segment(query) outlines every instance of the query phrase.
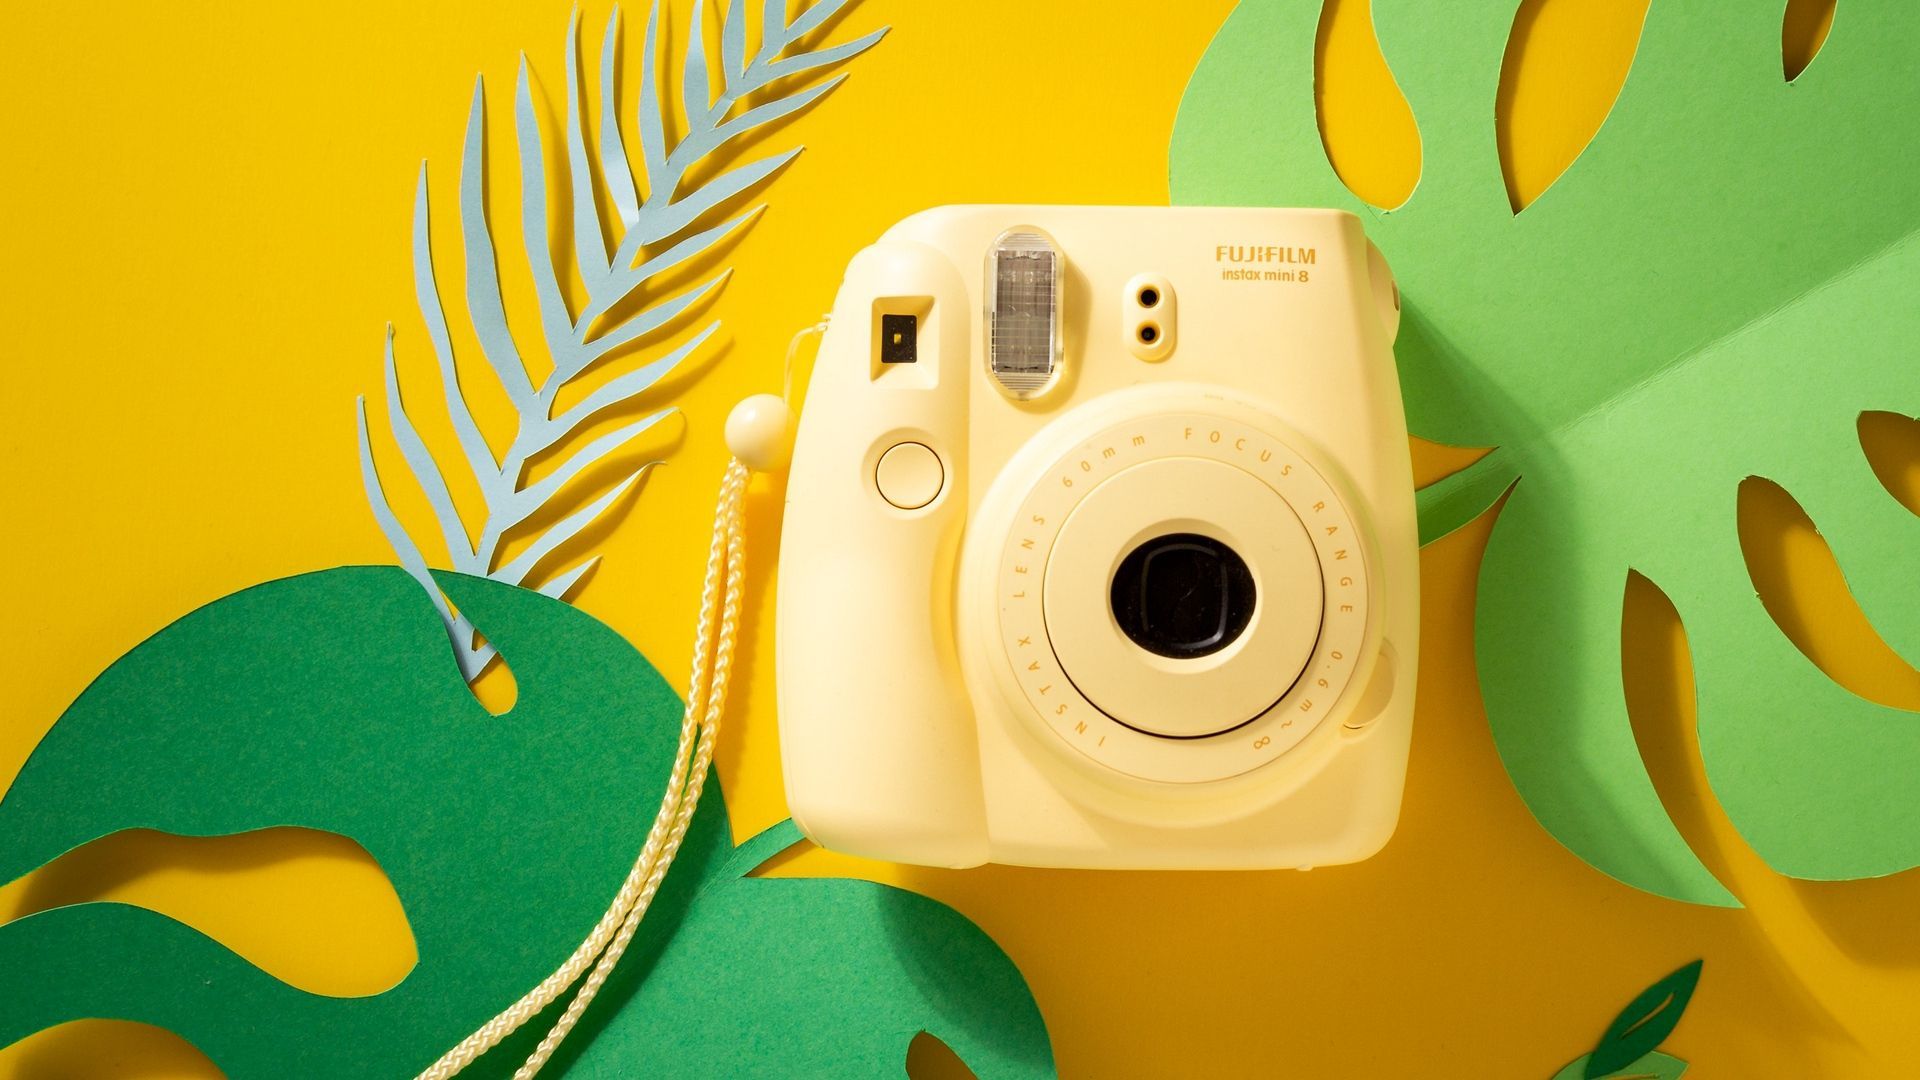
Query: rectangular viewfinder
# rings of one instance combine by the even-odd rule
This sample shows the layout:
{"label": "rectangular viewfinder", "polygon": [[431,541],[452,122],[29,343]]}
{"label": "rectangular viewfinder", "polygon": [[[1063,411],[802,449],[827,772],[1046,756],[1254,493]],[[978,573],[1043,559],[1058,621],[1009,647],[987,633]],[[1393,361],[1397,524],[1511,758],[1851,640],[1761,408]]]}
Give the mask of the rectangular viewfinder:
{"label": "rectangular viewfinder", "polygon": [[870,315],[868,373],[876,385],[895,390],[931,389],[938,381],[941,360],[940,349],[941,324],[931,295],[891,295],[873,298]]}
{"label": "rectangular viewfinder", "polygon": [[881,317],[879,354],[882,364],[911,364],[917,362],[917,343],[918,315],[907,313],[883,313]]}

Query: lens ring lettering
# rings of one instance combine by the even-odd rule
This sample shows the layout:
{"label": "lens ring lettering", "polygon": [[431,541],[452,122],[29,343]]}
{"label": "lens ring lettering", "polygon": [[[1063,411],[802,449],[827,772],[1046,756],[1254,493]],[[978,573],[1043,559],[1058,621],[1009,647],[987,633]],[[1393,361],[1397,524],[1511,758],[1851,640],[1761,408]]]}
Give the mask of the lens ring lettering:
{"label": "lens ring lettering", "polygon": [[[1227,778],[1273,761],[1318,729],[1344,697],[1364,645],[1372,601],[1364,537],[1327,480],[1283,440],[1253,425],[1208,415],[1173,413],[1113,425],[1059,457],[1035,483],[1012,519],[1026,524],[1011,531],[998,564],[1000,635],[1014,677],[1037,722],[1055,739],[1102,766],[1145,779],[1190,782]],[[1113,720],[1079,693],[1052,651],[1034,568],[1045,566],[1069,512],[1105,480],[1142,461],[1175,456],[1203,457],[1236,465],[1276,489],[1303,521],[1320,562],[1325,599],[1319,640],[1300,678],[1279,702],[1249,723],[1217,736],[1172,740],[1139,731]]]}

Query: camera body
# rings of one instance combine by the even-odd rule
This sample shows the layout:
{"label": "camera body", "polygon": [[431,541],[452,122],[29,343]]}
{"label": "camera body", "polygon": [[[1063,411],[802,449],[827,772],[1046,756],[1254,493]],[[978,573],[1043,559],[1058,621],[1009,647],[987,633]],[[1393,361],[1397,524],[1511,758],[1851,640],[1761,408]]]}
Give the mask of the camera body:
{"label": "camera body", "polygon": [[1399,302],[1388,268],[1351,213],[1321,210],[956,205],[920,213],[898,224],[849,264],[814,368],[791,467],[778,580],[777,673],[786,792],[795,821],[817,843],[842,852],[916,864],[1139,868],[1300,868],[1362,860],[1383,846],[1397,822],[1409,743],[1417,651],[1417,538],[1408,445],[1391,345]]}

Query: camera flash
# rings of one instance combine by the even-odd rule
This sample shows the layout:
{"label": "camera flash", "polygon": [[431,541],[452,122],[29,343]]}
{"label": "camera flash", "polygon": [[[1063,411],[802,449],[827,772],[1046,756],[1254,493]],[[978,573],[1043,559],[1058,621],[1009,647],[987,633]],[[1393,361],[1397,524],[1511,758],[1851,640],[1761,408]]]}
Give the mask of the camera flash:
{"label": "camera flash", "polygon": [[1059,323],[1062,257],[1050,237],[1036,229],[1014,229],[999,236],[988,256],[986,309],[989,370],[1007,392],[1017,399],[1028,399],[1049,387],[1059,367],[1062,350]]}

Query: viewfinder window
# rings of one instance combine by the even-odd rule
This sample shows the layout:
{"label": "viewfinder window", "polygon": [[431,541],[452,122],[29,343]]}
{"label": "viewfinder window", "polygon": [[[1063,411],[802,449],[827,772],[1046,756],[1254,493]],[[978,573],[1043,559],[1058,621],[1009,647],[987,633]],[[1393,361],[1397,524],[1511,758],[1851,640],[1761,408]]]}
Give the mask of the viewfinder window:
{"label": "viewfinder window", "polygon": [[884,313],[881,317],[880,360],[885,364],[909,364],[917,362],[917,315]]}

